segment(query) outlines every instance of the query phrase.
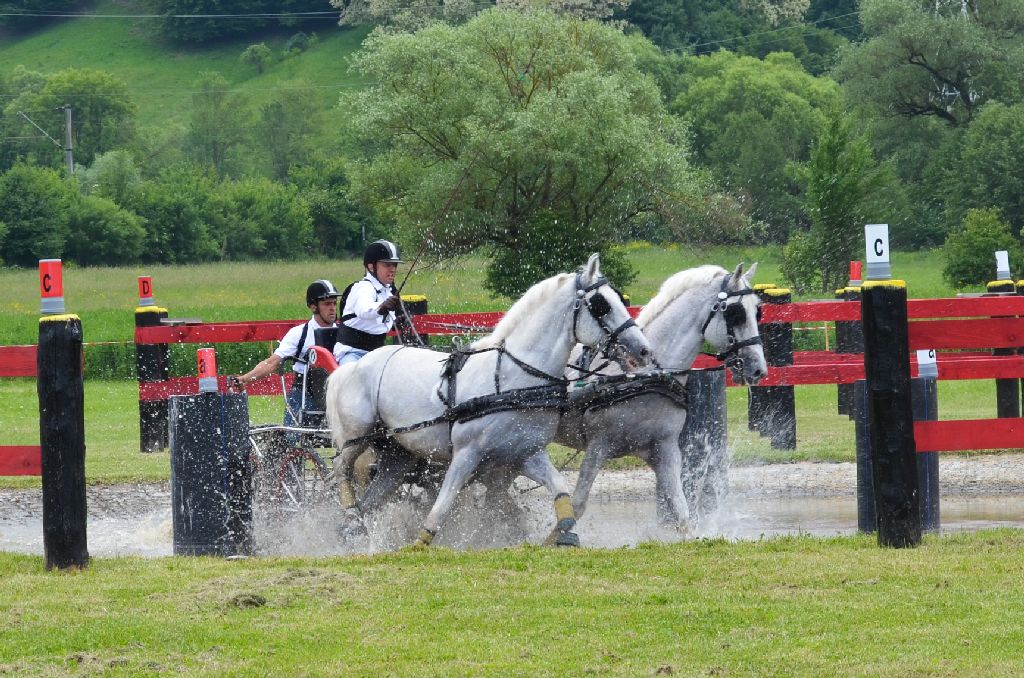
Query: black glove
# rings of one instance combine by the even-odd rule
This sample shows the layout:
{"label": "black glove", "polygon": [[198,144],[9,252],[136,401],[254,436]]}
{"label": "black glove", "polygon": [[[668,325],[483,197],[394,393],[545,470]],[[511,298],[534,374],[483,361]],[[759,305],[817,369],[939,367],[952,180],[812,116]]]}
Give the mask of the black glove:
{"label": "black glove", "polygon": [[390,312],[399,310],[401,302],[400,297],[396,295],[392,295],[381,304],[378,309],[378,313],[384,315]]}

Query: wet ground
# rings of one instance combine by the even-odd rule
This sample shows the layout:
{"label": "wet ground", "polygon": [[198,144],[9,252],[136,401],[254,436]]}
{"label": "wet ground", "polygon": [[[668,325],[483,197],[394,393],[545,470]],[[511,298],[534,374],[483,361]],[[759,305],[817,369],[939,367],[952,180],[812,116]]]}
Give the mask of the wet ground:
{"label": "wet ground", "polygon": [[[586,514],[576,529],[584,546],[615,547],[650,541],[674,541],[690,537],[722,537],[730,539],[755,539],[785,534],[835,535],[856,533],[855,465],[801,463],[732,468],[728,494],[721,510],[703,520],[694,534],[685,535],[657,524],[653,499],[653,475],[646,471],[604,472],[598,479]],[[413,498],[379,512],[368,524],[367,537],[341,537],[336,528],[340,515],[337,505],[324,505],[311,515],[295,516],[259,510],[254,531],[260,555],[322,555],[391,550],[412,542],[426,508]],[[958,531],[1000,526],[1024,528],[1024,455],[991,455],[982,457],[942,459],[940,470],[942,531]],[[169,488],[165,485],[120,485],[88,488],[88,543],[91,556],[162,556],[174,553]],[[437,543],[463,548],[483,548],[543,540],[553,521],[550,501],[540,490],[515,496],[516,515],[488,516],[477,508],[480,498],[468,496],[438,535]],[[42,506],[40,490],[0,490],[0,551],[42,554]]]}

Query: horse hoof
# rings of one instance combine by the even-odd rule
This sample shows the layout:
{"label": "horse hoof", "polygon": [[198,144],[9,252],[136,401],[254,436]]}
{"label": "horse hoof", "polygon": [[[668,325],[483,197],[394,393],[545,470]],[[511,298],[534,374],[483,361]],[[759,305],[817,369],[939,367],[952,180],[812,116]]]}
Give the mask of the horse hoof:
{"label": "horse hoof", "polygon": [[561,547],[574,547],[578,548],[580,545],[580,541],[579,536],[575,533],[566,531],[559,534],[555,541],[555,545]]}
{"label": "horse hoof", "polygon": [[360,516],[346,515],[342,523],[338,528],[338,534],[341,539],[346,540],[368,537],[368,532]]}
{"label": "horse hoof", "polygon": [[576,523],[576,519],[573,517],[567,517],[569,518],[564,518],[558,521],[555,529],[559,532],[563,533],[567,533],[572,530]]}

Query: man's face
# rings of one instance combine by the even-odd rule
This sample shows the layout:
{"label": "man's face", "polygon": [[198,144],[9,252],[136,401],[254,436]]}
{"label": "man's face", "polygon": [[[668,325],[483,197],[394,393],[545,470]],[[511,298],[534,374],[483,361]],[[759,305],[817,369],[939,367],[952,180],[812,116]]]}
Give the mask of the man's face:
{"label": "man's face", "polygon": [[383,284],[392,284],[395,280],[398,264],[393,262],[379,262],[375,263],[376,269],[375,277]]}
{"label": "man's face", "polygon": [[330,325],[335,322],[337,315],[337,298],[333,298],[318,301],[315,307],[311,305],[314,314],[320,318],[322,325]]}

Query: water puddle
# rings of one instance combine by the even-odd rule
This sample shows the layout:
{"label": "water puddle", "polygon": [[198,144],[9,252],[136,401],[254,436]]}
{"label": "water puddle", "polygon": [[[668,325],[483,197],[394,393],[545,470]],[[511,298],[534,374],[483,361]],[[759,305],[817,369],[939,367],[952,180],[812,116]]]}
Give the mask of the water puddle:
{"label": "water puddle", "polygon": [[[852,497],[785,497],[757,498],[733,497],[718,514],[708,517],[692,537],[723,537],[736,540],[753,540],[775,536],[800,534],[822,536],[855,534],[857,523],[856,500]],[[392,550],[412,542],[423,514],[422,508],[388,507],[368,523],[368,537],[346,541],[336,532],[337,512],[335,506],[324,506],[319,513],[298,517],[259,517],[255,531],[260,555],[327,555]],[[656,522],[653,500],[616,497],[607,501],[595,496],[576,529],[584,546],[613,548],[651,541],[676,542],[687,537]],[[89,554],[104,557],[131,556],[155,557],[173,555],[172,514],[168,505],[135,515],[91,517],[88,526]],[[539,496],[523,502],[523,511],[517,520],[500,519],[481,522],[481,512],[469,506],[455,512],[438,537],[438,543],[460,548],[486,548],[544,539],[550,519],[550,502]],[[1007,496],[952,496],[941,500],[942,532],[951,532],[998,527],[1024,528],[1024,498]],[[41,517],[20,515],[0,520],[0,551],[43,555]]]}

